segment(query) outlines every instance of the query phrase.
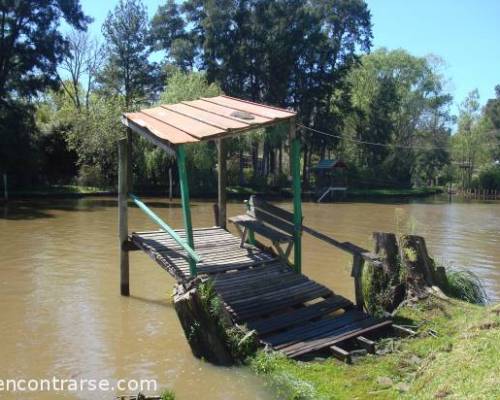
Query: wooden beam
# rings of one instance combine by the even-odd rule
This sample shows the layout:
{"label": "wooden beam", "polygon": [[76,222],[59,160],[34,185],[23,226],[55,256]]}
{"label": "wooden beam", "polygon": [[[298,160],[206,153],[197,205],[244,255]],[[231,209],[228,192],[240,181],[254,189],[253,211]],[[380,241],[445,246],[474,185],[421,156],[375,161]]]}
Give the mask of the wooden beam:
{"label": "wooden beam", "polygon": [[289,133],[291,144],[291,172],[292,178],[294,222],[294,265],[296,272],[301,273],[301,247],[302,225],[301,187],[300,168],[300,147],[301,149],[300,139],[297,135],[295,118],[290,119]]}
{"label": "wooden beam", "polygon": [[129,176],[129,164],[128,159],[129,151],[128,138],[119,139],[119,163],[118,186],[118,198],[119,220],[119,240],[120,262],[120,291],[122,296],[129,296],[130,292],[129,287],[129,257],[127,245],[128,235],[128,215],[127,204]]}
{"label": "wooden beam", "polygon": [[146,129],[145,129],[124,117],[122,117],[121,120],[122,123],[133,131],[139,134],[145,138],[145,139],[161,148],[170,154],[175,156],[176,152],[174,148],[167,141],[159,139],[159,138],[151,133]]}
{"label": "wooden beam", "polygon": [[335,345],[330,346],[330,348],[333,355],[338,359],[348,364],[351,364],[352,362],[351,354],[347,351],[340,347]]}
{"label": "wooden beam", "polygon": [[227,199],[226,194],[227,172],[227,155],[225,141],[224,139],[217,139],[218,170],[218,225],[224,229],[226,229],[227,225],[226,209]]}
{"label": "wooden beam", "polygon": [[[185,152],[184,145],[179,145],[177,148],[177,161],[179,173],[179,178],[184,225],[186,234],[187,243],[193,250],[195,249],[194,244],[192,226],[190,209],[189,198],[189,188],[185,160]],[[195,260],[190,257],[189,264],[191,277],[197,276],[197,269]]]}
{"label": "wooden beam", "polygon": [[361,347],[365,349],[368,353],[373,354],[375,354],[376,350],[376,343],[373,341],[363,336],[360,336],[356,337],[356,340]]}

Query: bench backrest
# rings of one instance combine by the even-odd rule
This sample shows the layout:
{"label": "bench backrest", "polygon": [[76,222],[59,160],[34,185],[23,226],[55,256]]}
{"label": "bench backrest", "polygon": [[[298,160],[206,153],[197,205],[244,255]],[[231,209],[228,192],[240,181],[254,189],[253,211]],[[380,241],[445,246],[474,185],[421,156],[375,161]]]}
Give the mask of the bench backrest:
{"label": "bench backrest", "polygon": [[260,198],[254,195],[249,198],[247,214],[252,217],[263,223],[290,235],[294,235],[293,213],[271,204]]}

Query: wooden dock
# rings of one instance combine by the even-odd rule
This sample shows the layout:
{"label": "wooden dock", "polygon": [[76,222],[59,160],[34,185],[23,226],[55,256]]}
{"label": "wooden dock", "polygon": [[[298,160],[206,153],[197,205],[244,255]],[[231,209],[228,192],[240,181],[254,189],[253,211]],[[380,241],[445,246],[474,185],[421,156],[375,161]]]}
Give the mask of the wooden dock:
{"label": "wooden dock", "polygon": [[[141,249],[149,255],[184,287],[200,278],[210,278],[219,297],[234,323],[245,325],[256,332],[260,343],[282,352],[291,357],[297,357],[323,349],[330,349],[334,355],[344,357],[347,353],[337,344],[352,339],[372,346],[369,336],[390,325],[390,321],[376,319],[364,313],[361,279],[364,260],[375,266],[377,262],[368,251],[350,243],[338,241],[303,225],[301,194],[301,144],[294,111],[222,95],[144,109],[137,112],[123,114],[122,121],[128,129],[126,137],[120,139],[118,144],[119,164],[118,183],[120,275],[120,294],[129,296],[129,250]],[[246,214],[229,218],[240,234],[240,239],[227,231],[226,200],[227,152],[225,141],[230,137],[277,124],[288,124],[290,156],[290,171],[293,200],[293,212],[282,209],[254,196],[246,204]],[[171,154],[176,154],[184,230],[174,230],[132,192],[131,155],[132,131]],[[217,142],[217,174],[218,178],[217,227],[193,229],[191,217],[185,146],[209,140]],[[356,298],[356,305],[302,274],[302,233],[307,233],[352,255],[353,259],[352,269]],[[128,233],[128,202],[130,198],[162,231]],[[257,240],[256,236],[264,238],[274,246],[270,249]],[[199,313],[191,319],[194,325],[204,317]],[[206,342],[204,348],[213,347],[213,342]]]}
{"label": "wooden dock", "polygon": [[[198,275],[206,275],[213,279],[215,289],[235,322],[239,324],[246,324],[249,329],[255,330],[261,343],[292,357],[297,357],[334,346],[341,342],[371,333],[390,326],[391,321],[374,318],[356,308],[350,300],[336,294],[326,287],[295,271],[279,258],[254,246],[245,243],[242,248],[240,238],[219,227],[193,229],[194,246],[202,261],[197,264]],[[134,232],[128,237],[133,244],[144,251],[179,282],[185,282],[190,278],[188,256],[185,250],[164,231]],[[175,230],[182,239],[186,236],[184,230]]]}

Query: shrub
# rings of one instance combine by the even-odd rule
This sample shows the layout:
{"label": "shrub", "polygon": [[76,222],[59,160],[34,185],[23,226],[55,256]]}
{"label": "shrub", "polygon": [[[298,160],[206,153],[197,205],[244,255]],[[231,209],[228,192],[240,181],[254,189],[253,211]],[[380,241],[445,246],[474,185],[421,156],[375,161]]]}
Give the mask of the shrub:
{"label": "shrub", "polygon": [[479,183],[481,188],[491,190],[500,190],[500,165],[490,165],[490,166],[483,168],[480,172],[478,177]]}
{"label": "shrub", "polygon": [[483,285],[478,276],[471,271],[459,269],[451,267],[446,267],[446,273],[447,283],[443,290],[447,295],[474,304],[485,304],[487,301],[487,295]]}

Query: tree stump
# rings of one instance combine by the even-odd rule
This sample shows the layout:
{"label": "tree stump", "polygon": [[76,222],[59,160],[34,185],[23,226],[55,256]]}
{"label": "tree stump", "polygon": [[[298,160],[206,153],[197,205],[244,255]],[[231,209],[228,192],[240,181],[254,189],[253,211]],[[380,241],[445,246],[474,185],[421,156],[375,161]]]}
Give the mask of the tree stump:
{"label": "tree stump", "polygon": [[446,275],[443,267],[436,268],[434,261],[429,255],[426,247],[426,243],[423,237],[414,235],[402,235],[398,241],[394,233],[373,232],[374,250],[381,262],[381,268],[370,264],[365,267],[363,273],[363,292],[366,308],[371,313],[391,312],[406,299],[421,298],[426,297],[436,285],[442,289],[446,286]]}
{"label": "tree stump", "polygon": [[195,357],[204,359],[216,365],[232,365],[235,361],[230,351],[226,338],[225,329],[224,325],[229,323],[230,319],[222,322],[220,311],[212,309],[216,304],[215,298],[211,295],[207,296],[207,293],[202,293],[201,285],[210,285],[206,282],[203,282],[198,278],[191,281],[186,288],[181,284],[176,285],[174,292],[174,306],[188,342]]}
{"label": "tree stump", "polygon": [[382,263],[382,268],[370,265],[365,268],[363,275],[364,292],[366,305],[369,312],[376,313],[381,310],[392,311],[403,301],[405,294],[405,288],[400,279],[400,274],[399,249],[395,233],[391,233],[373,232],[374,251],[377,255]]}
{"label": "tree stump", "polygon": [[427,296],[428,288],[435,285],[435,278],[434,261],[429,257],[424,237],[413,235],[403,235],[400,239],[401,257],[404,270],[407,291],[409,296],[418,298]]}

